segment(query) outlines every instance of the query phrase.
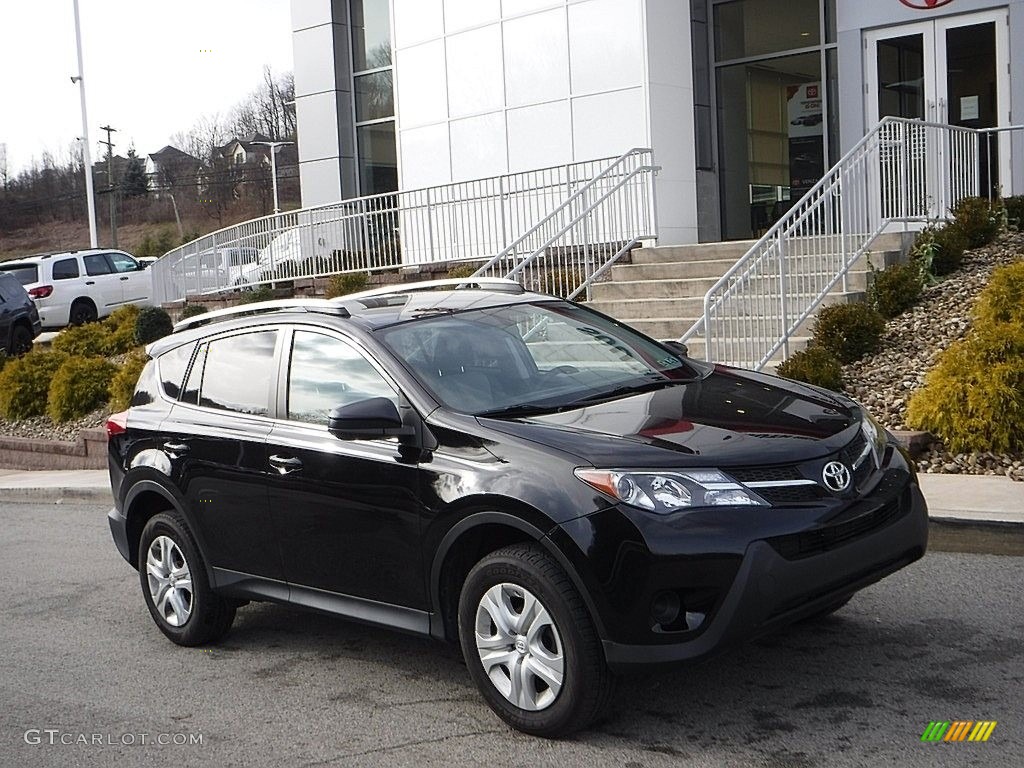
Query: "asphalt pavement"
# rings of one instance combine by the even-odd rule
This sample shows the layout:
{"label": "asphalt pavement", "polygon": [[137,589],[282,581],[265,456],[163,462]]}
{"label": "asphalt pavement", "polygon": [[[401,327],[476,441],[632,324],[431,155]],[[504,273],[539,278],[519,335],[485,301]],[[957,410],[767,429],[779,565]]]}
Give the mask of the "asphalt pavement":
{"label": "asphalt pavement", "polygon": [[[623,681],[613,716],[592,730],[563,741],[544,741],[512,732],[494,717],[479,698],[457,653],[441,644],[279,606],[255,603],[240,610],[233,631],[222,645],[206,649],[176,648],[155,628],[143,604],[137,574],[118,556],[107,530],[104,505],[0,504],[0,649],[0,766],[346,766],[350,765],[656,766],[1019,766],[1024,745],[1024,557],[937,552],[861,593],[834,618],[797,626],[704,663]],[[999,723],[986,743],[922,743],[919,736],[933,720],[995,720]]]}

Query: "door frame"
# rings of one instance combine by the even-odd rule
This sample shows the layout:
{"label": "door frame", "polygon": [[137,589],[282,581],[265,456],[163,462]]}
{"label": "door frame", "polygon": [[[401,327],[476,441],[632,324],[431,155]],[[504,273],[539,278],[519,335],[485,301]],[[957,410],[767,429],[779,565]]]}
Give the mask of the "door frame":
{"label": "door frame", "polygon": [[[888,27],[865,30],[862,34],[863,67],[865,108],[865,134],[879,122],[877,45],[881,41],[916,34],[923,35],[925,121],[948,124],[948,89],[947,30],[984,23],[995,23],[997,126],[1010,126],[1011,100],[1009,69],[1009,8],[1002,8],[945,16]],[[992,143],[997,143],[999,159],[998,175],[1002,196],[1014,194],[1013,186],[1010,133],[1002,132]]]}

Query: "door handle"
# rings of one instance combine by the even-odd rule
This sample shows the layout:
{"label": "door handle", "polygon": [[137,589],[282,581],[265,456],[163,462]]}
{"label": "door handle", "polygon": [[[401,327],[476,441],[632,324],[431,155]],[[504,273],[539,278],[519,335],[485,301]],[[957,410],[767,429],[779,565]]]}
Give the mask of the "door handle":
{"label": "door handle", "polygon": [[303,465],[300,459],[293,457],[285,457],[277,455],[272,455],[269,460],[270,465],[278,471],[278,473],[283,475],[293,473],[302,469]]}
{"label": "door handle", "polygon": [[95,281],[86,281],[85,284],[88,285],[94,285],[95,283]]}
{"label": "door handle", "polygon": [[182,443],[169,443],[163,443],[164,450],[173,457],[177,457],[188,453],[190,449],[189,445]]}
{"label": "door handle", "polygon": [[126,277],[120,277],[119,280],[121,281],[125,281],[129,280],[129,277],[125,276]]}

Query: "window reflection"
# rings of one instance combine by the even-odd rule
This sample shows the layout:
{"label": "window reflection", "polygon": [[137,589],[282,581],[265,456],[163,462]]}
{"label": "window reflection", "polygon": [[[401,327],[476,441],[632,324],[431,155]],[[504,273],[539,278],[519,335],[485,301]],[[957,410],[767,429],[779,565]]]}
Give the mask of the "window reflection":
{"label": "window reflection", "polygon": [[269,395],[277,331],[264,331],[215,340],[208,345],[205,367],[202,378],[200,405],[252,415],[266,415],[269,411]]}

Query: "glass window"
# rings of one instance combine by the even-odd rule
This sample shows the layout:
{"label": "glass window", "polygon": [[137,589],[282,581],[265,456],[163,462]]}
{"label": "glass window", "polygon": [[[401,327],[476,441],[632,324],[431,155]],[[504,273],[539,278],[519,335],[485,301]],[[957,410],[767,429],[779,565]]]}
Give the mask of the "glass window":
{"label": "glass window", "polygon": [[79,277],[79,271],[77,259],[72,258],[70,259],[64,259],[54,262],[52,270],[52,276],[54,280],[70,279]]}
{"label": "glass window", "polygon": [[139,266],[136,261],[126,254],[115,252],[108,254],[114,266],[114,270],[119,273],[132,272],[139,271]]}
{"label": "glass window", "polygon": [[113,273],[112,265],[105,254],[95,254],[84,256],[83,258],[86,274],[90,276],[99,276]]}
{"label": "glass window", "polygon": [[353,65],[356,72],[391,65],[391,53],[389,0],[351,0],[351,16],[353,47]]}
{"label": "glass window", "polygon": [[11,273],[18,281],[23,286],[39,282],[38,272],[38,268],[36,264],[2,264],[2,271]]}
{"label": "glass window", "polygon": [[197,405],[199,401],[199,390],[202,379],[208,347],[208,344],[203,344],[199,349],[198,353],[188,375],[188,378],[180,398],[181,402]]}
{"label": "glass window", "polygon": [[199,404],[205,407],[221,409],[252,415],[265,415],[269,413],[269,400],[270,386],[273,375],[273,362],[277,331],[262,331],[219,339],[209,343],[205,360]]}
{"label": "glass window", "polygon": [[924,37],[920,33],[878,41],[877,49],[879,117],[894,116],[916,119],[923,119],[925,115],[924,99]]}
{"label": "glass window", "polygon": [[714,31],[717,59],[721,61],[756,56],[812,46],[820,44],[820,0],[788,0],[784,2],[768,2],[764,0],[735,0],[731,2],[716,5],[714,9]]}
{"label": "glass window", "polygon": [[366,359],[347,342],[321,334],[298,330],[294,336],[289,370],[288,393],[288,419],[325,425],[329,412],[336,407],[376,397],[383,397],[398,401],[395,391]]}
{"label": "glass window", "polygon": [[394,107],[392,77],[392,70],[387,70],[355,77],[356,121],[367,121],[394,116]]}
{"label": "glass window", "polygon": [[159,367],[161,386],[168,397],[177,399],[181,392],[188,364],[196,345],[193,343],[176,348],[166,353],[159,358]]}
{"label": "glass window", "polygon": [[357,127],[357,135],[361,192],[364,196],[397,190],[397,156],[394,121]]}

